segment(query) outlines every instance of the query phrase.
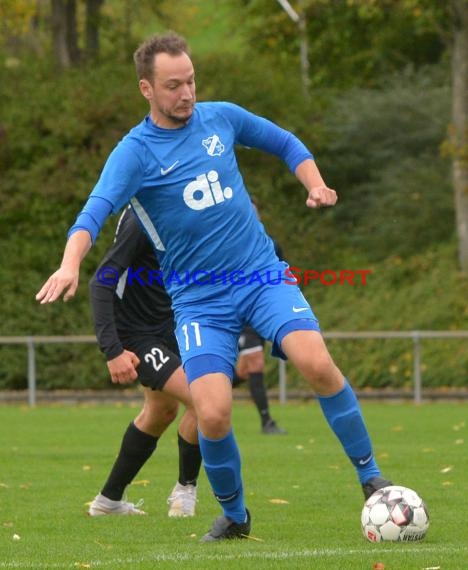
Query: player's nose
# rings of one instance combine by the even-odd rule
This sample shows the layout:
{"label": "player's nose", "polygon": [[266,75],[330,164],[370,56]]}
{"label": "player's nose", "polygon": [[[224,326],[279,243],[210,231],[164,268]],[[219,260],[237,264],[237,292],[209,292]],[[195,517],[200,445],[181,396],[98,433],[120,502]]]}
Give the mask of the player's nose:
{"label": "player's nose", "polygon": [[182,99],[185,101],[192,101],[194,98],[193,88],[189,85],[187,84],[183,86],[182,95]]}

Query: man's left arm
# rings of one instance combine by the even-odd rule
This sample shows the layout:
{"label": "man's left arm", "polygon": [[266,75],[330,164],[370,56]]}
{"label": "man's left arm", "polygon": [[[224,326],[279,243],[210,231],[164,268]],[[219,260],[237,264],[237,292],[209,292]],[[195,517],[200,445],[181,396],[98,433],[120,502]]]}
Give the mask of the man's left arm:
{"label": "man's left arm", "polygon": [[255,147],[275,155],[284,160],[290,169],[304,186],[308,192],[308,197],[306,203],[308,207],[315,208],[334,205],[338,199],[335,191],[327,187],[315,162],[313,155],[300,139],[291,132],[284,129],[264,118],[254,114],[234,104],[224,104],[223,108],[227,117],[236,128],[237,142],[246,146]]}

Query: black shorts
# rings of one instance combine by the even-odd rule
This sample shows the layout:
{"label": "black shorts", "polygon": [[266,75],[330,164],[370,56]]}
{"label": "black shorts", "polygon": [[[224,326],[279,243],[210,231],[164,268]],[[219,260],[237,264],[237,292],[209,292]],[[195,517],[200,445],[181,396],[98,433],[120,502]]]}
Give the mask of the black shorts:
{"label": "black shorts", "polygon": [[177,341],[175,336],[173,332],[165,334],[140,334],[129,336],[120,336],[124,348],[135,353],[139,359],[140,363],[136,370],[138,374],[138,380],[143,386],[151,388],[153,390],[162,390],[164,386],[170,377],[181,364]]}
{"label": "black shorts", "polygon": [[263,350],[265,344],[265,340],[257,334],[257,333],[251,326],[247,326],[241,331],[238,343],[239,355],[247,354]]}

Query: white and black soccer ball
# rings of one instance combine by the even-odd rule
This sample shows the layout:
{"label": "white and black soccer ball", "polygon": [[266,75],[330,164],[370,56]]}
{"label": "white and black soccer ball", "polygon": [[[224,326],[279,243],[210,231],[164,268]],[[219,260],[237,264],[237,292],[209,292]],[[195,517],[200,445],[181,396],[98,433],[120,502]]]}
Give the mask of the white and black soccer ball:
{"label": "white and black soccer ball", "polygon": [[401,486],[388,486],[378,490],[365,502],[361,515],[361,525],[364,536],[371,542],[392,541],[419,541],[425,537],[429,526],[429,516],[427,508],[421,497],[412,489]]}

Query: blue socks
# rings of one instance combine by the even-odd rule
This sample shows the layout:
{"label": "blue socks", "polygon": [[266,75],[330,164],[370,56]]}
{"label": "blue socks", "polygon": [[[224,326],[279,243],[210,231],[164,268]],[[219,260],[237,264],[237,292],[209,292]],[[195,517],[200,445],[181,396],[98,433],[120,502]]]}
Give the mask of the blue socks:
{"label": "blue socks", "polygon": [[223,510],[225,516],[237,523],[242,523],[246,521],[247,516],[245,507],[241,474],[241,461],[239,451],[232,430],[225,437],[218,440],[207,439],[200,431],[198,432],[200,449],[202,455],[205,470],[215,495]]}
{"label": "blue socks", "polygon": [[341,443],[346,453],[355,467],[361,483],[365,483],[373,477],[381,475],[373,454],[370,438],[362,416],[358,401],[354,392],[346,380],[343,389],[335,395],[318,398],[323,412],[330,426]]}
{"label": "blue socks", "polygon": [[[370,440],[360,409],[357,399],[350,385],[346,381],[344,388],[338,393],[331,396],[318,398],[323,412],[330,426],[341,443],[346,453],[355,467],[361,483],[365,483],[370,479],[381,474],[374,457]],[[224,437],[217,440],[208,439],[199,431],[199,443],[205,469],[215,495],[223,509],[224,515],[237,523],[243,523],[246,519],[246,513],[241,475],[241,461],[239,451],[232,430]]]}

